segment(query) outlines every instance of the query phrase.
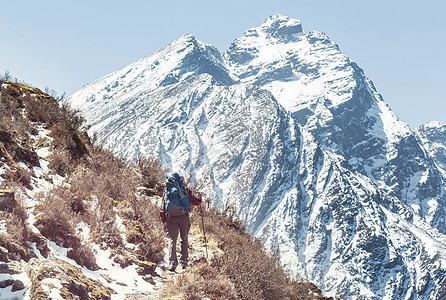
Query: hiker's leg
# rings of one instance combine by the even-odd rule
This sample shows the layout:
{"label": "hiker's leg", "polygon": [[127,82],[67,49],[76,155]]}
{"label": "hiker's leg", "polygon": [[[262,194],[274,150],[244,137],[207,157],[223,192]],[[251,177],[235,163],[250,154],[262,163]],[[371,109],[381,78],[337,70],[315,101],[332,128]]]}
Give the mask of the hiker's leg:
{"label": "hiker's leg", "polygon": [[190,229],[191,224],[190,221],[189,215],[186,215],[181,217],[181,221],[179,224],[180,233],[181,241],[181,255],[180,260],[182,264],[186,264],[188,259],[188,236]]}
{"label": "hiker's leg", "polygon": [[176,247],[178,235],[178,226],[177,221],[176,223],[174,219],[168,219],[167,222],[167,227],[168,235],[170,239],[170,262],[174,264],[175,266],[178,265],[178,261],[176,253]]}

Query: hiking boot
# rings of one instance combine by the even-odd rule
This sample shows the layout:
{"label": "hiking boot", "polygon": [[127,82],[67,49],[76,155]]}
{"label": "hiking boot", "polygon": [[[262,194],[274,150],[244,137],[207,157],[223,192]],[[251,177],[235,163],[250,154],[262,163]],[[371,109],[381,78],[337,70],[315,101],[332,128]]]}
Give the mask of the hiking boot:
{"label": "hiking boot", "polygon": [[183,262],[181,263],[182,267],[183,270],[187,268],[188,266],[187,262]]}
{"label": "hiking boot", "polygon": [[171,261],[169,269],[167,270],[171,271],[175,271],[175,270],[177,266],[177,264],[176,264],[172,262]]}

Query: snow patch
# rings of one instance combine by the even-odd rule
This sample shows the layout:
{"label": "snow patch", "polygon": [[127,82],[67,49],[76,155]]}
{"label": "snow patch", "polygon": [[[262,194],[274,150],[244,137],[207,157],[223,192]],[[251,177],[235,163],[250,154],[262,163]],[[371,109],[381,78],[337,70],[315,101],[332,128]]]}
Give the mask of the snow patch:
{"label": "snow patch", "polygon": [[0,232],[6,233],[7,235],[6,220],[0,220]]}

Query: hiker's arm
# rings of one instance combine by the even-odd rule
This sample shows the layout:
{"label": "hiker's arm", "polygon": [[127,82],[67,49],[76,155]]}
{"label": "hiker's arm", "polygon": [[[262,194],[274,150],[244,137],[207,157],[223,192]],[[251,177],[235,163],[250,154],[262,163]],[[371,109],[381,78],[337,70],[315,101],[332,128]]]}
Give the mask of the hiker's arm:
{"label": "hiker's arm", "polygon": [[167,217],[165,212],[163,212],[165,211],[161,209],[160,214],[161,220],[162,218],[163,228],[164,232],[167,232]]}
{"label": "hiker's arm", "polygon": [[166,223],[167,219],[166,213],[165,213],[163,209],[161,209],[160,214],[161,219],[163,223]]}
{"label": "hiker's arm", "polygon": [[167,219],[166,212],[165,214],[164,208],[164,204],[166,199],[167,189],[166,187],[164,190],[162,201],[162,203],[160,209],[160,216],[163,223],[166,223]]}
{"label": "hiker's arm", "polygon": [[186,190],[189,200],[190,204],[195,205],[201,205],[202,199],[202,197],[200,193],[194,193],[190,188],[186,186]]}

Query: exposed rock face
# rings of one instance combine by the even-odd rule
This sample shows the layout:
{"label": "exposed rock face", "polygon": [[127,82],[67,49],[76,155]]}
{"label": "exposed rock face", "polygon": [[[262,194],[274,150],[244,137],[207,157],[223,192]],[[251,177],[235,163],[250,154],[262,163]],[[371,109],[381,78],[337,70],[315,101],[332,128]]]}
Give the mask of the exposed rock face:
{"label": "exposed rock face", "polygon": [[446,171],[446,125],[439,122],[429,122],[419,127],[415,130],[419,137],[425,148],[428,152],[431,158],[433,158],[438,167],[439,167],[444,175]]}
{"label": "exposed rock face", "polygon": [[[209,179],[206,185],[215,205],[221,208],[233,205],[254,236],[260,237],[269,249],[279,251],[281,263],[294,275],[301,275],[316,283],[328,295],[344,295],[348,299],[362,297],[373,299],[436,299],[441,293],[446,283],[446,217],[445,174],[439,149],[434,153],[426,150],[430,136],[418,129],[418,135],[397,118],[356,63],[350,60],[324,33],[312,31],[304,35],[300,21],[276,15],[234,41],[227,52],[221,55],[214,48],[186,35],[154,53],[85,87],[71,96],[68,100],[80,110],[108,147],[133,159],[140,153],[159,158],[169,168]],[[446,141],[438,134],[438,140]]]}
{"label": "exposed rock face", "polygon": [[87,299],[93,298],[96,299],[110,299],[113,292],[110,288],[105,287],[98,281],[86,277],[81,270],[68,263],[58,260],[41,260],[33,257],[26,266],[26,272],[32,283],[31,298],[38,299],[47,297],[56,290],[59,295],[66,299],[72,298]]}

